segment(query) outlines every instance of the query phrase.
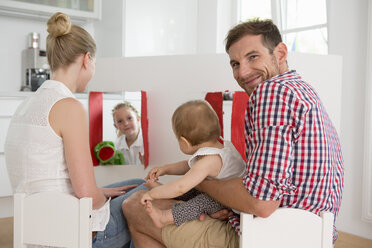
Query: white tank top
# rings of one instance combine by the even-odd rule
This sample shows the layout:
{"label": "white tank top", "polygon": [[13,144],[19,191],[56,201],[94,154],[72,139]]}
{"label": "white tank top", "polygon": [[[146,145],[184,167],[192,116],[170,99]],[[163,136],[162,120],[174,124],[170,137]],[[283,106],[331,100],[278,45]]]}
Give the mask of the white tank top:
{"label": "white tank top", "polygon": [[[64,155],[64,150],[62,138],[56,134],[49,124],[49,113],[54,104],[58,101],[65,98],[76,98],[73,94],[63,83],[53,80],[49,80],[44,82],[36,92],[21,103],[14,114],[10,123],[5,143],[5,155],[7,168],[11,184],[14,192],[30,194],[47,191],[54,191],[63,192],[74,195],[74,190],[73,190]],[[92,214],[93,228],[94,231],[101,231],[105,228],[109,218],[109,201],[104,207],[99,210],[94,210]]]}
{"label": "white tank top", "polygon": [[196,162],[199,156],[212,155],[220,155],[222,160],[222,166],[220,171],[216,178],[217,179],[224,179],[240,177],[244,176],[245,168],[245,163],[240,154],[236,149],[232,143],[228,141],[224,141],[224,148],[220,149],[219,148],[207,147],[200,148],[197,152],[192,155],[188,162],[190,168]]}

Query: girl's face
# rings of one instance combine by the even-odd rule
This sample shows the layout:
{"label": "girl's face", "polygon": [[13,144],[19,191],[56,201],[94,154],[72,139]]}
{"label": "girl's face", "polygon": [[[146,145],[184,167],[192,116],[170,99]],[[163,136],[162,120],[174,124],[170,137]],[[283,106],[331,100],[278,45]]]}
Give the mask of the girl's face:
{"label": "girl's face", "polygon": [[123,134],[128,138],[134,138],[138,135],[139,131],[139,123],[140,117],[136,115],[136,114],[131,108],[127,107],[124,107],[119,109],[114,112],[114,119],[115,121],[114,126],[119,130],[121,134]]}

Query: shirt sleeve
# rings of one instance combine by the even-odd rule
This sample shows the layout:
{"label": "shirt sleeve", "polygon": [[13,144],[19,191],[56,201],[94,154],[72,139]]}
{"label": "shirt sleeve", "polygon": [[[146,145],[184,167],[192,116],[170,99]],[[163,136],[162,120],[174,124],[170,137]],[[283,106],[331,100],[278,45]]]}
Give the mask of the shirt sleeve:
{"label": "shirt sleeve", "polygon": [[288,88],[278,83],[266,82],[261,84],[250,98],[246,116],[246,125],[247,163],[247,173],[243,179],[244,185],[250,194],[254,197],[261,200],[280,200],[284,195],[293,194],[297,188],[292,184],[293,170],[293,145],[303,128],[303,120],[306,114],[306,109],[299,99],[296,98]]}

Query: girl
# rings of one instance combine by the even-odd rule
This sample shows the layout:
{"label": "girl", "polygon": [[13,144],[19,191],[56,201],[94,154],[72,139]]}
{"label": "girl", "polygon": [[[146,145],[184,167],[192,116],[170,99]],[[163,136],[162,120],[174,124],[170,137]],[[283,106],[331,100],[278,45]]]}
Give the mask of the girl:
{"label": "girl", "polygon": [[124,165],[125,164],[134,164],[139,165],[144,164],[144,152],[142,134],[140,126],[140,117],[138,113],[137,109],[128,102],[124,102],[116,105],[112,111],[114,123],[114,127],[115,127],[117,131],[118,137],[115,143],[115,148],[123,153],[125,161]]}
{"label": "girl", "polygon": [[[211,199],[207,194],[202,194],[193,188],[205,179],[209,177],[223,179],[243,176],[245,169],[245,164],[240,154],[231,143],[226,141],[222,144],[218,141],[221,132],[218,118],[215,112],[207,102],[202,100],[196,100],[185,103],[176,109],[172,118],[172,124],[174,132],[178,140],[181,151],[188,155],[192,155],[188,161],[183,161],[154,168],[150,171],[145,179],[150,180],[149,186],[154,186],[152,181],[157,180],[159,176],[166,175],[185,175],[179,179],[164,185],[159,184],[143,195],[141,202],[145,206],[148,213],[157,227],[161,228],[169,224],[173,224],[180,225],[184,222],[199,218],[200,214],[204,213],[211,214],[225,207]],[[175,198],[187,202],[174,204],[172,209],[166,210],[158,209],[151,205],[151,200],[158,199]]]}
{"label": "girl", "polygon": [[136,190],[146,188],[142,186],[136,186],[143,183],[143,179],[136,179],[120,182],[100,189],[96,184],[89,146],[89,132],[87,114],[83,106],[75,97],[73,93],[78,92],[83,92],[95,71],[95,61],[96,45],[90,34],[81,27],[71,24],[70,19],[65,14],[57,12],[48,20],[47,57],[53,75],[52,80],[45,81],[38,90],[19,106],[10,123],[5,144],[5,153],[7,167],[14,192],[22,192],[30,194],[46,191],[58,191],[73,195],[79,198],[88,197],[92,198],[93,204],[92,220],[93,240],[93,247],[122,247],[129,244],[130,238],[121,207],[123,201]]}

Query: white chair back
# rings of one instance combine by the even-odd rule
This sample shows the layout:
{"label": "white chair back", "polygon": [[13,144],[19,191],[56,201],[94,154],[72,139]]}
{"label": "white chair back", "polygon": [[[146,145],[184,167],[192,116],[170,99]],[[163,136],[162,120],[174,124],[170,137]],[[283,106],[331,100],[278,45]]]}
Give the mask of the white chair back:
{"label": "white chair back", "polygon": [[323,212],[320,216],[304,210],[291,208],[278,208],[272,215],[267,218],[254,217],[253,215],[249,214],[241,213],[240,217],[241,225],[240,248],[296,248],[333,248],[333,214],[328,212]]}
{"label": "white chair back", "polygon": [[57,247],[77,247],[92,248],[92,242],[91,220],[92,204],[92,198],[85,198],[79,199],[71,195],[58,192],[45,192],[33,194],[28,196],[22,193],[16,193],[14,196],[14,248],[26,247],[29,245],[37,245]]}

